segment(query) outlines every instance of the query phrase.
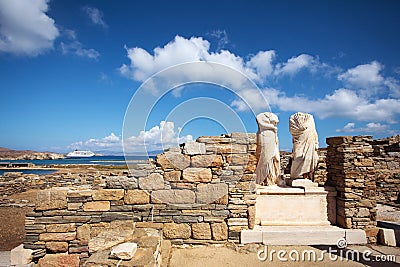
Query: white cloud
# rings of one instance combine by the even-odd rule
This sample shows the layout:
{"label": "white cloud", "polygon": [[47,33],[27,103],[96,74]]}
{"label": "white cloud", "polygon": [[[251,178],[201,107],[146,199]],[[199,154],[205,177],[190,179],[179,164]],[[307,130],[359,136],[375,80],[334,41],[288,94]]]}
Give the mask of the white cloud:
{"label": "white cloud", "polygon": [[97,50],[84,48],[82,42],[78,41],[76,32],[72,30],[68,29],[64,30],[63,29],[63,34],[66,36],[69,41],[67,43],[63,42],[60,43],[60,47],[61,51],[64,55],[69,54],[73,54],[82,57],[84,57],[97,60],[100,55],[100,54]]}
{"label": "white cloud", "polygon": [[[125,152],[132,154],[142,154],[146,152],[156,151],[171,147],[178,147],[180,143],[188,142],[193,140],[192,135],[179,136],[180,129],[175,129],[174,122],[163,121],[158,125],[153,127],[147,131],[142,131],[136,136],[132,136],[125,138]],[[92,138],[86,141],[75,142],[68,147],[70,149],[85,149],[104,154],[122,154],[122,138],[112,132],[110,135],[99,139]]]}
{"label": "white cloud", "polygon": [[[223,50],[216,52],[210,52],[210,43],[201,37],[192,37],[188,39],[177,35],[174,39],[163,47],[154,48],[153,55],[143,49],[138,47],[130,48],[126,48],[128,57],[130,61],[130,65],[123,64],[119,69],[120,73],[129,78],[139,81],[144,81],[152,75],[168,67],[183,63],[201,61],[208,61],[223,64],[233,68],[245,74],[250,78],[258,82],[263,82],[266,76],[272,73],[272,67],[271,63],[274,57],[274,51],[262,51],[251,57],[247,61],[227,50]],[[188,73],[182,73],[182,76],[187,75],[195,75],[197,74],[187,69]],[[221,79],[229,80],[232,77],[221,77]]]}
{"label": "white cloud", "polygon": [[60,47],[63,54],[74,54],[81,57],[86,57],[92,59],[97,59],[100,55],[100,53],[94,49],[87,49],[83,48],[83,44],[76,40],[66,44],[67,43],[62,42],[60,43]]}
{"label": "white cloud", "polygon": [[351,90],[342,88],[334,91],[332,94],[326,94],[323,98],[311,99],[304,96],[295,96],[289,97],[284,92],[271,88],[263,90],[263,92],[270,105],[277,107],[283,111],[301,111],[313,113],[321,119],[333,117],[349,118],[364,121],[385,121],[389,123],[396,123],[400,115],[400,99],[380,99],[373,101],[359,95],[355,92]]}
{"label": "white cloud", "polygon": [[359,134],[368,133],[383,133],[394,134],[394,130],[390,130],[390,126],[385,124],[371,122],[366,124],[365,127],[355,128],[356,124],[353,122],[349,122],[351,123],[347,123],[344,127],[340,129],[336,129],[336,132],[353,133],[361,133]]}
{"label": "white cloud", "polygon": [[208,35],[217,39],[217,46],[216,50],[218,51],[226,47],[227,44],[229,44],[229,40],[227,32],[225,30],[221,30],[217,29],[219,30],[215,30],[209,33]]}
{"label": "white cloud", "polygon": [[94,7],[86,6],[81,9],[88,15],[88,16],[93,23],[100,26],[104,28],[108,28],[108,26],[105,22],[103,18],[103,12],[96,8]]}
{"label": "white cloud", "polygon": [[59,35],[59,31],[55,25],[55,21],[46,14],[48,7],[48,0],[0,0],[0,51],[23,55],[36,56],[48,50],[53,48],[53,42]]}
{"label": "white cloud", "polygon": [[382,85],[384,81],[383,77],[380,73],[383,68],[383,65],[376,61],[373,61],[372,63],[359,65],[353,68],[349,69],[344,73],[338,75],[338,79],[343,82],[347,85],[351,87],[359,88],[364,89],[375,88]]}
{"label": "white cloud", "polygon": [[[235,85],[235,92],[239,97],[230,103],[238,111],[245,111],[251,109],[255,112],[266,109],[266,98],[269,104],[283,111],[299,111],[310,112],[322,119],[335,117],[352,119],[360,121],[369,121],[393,123],[397,123],[400,115],[400,98],[400,88],[399,81],[390,77],[384,77],[381,72],[384,66],[375,60],[369,64],[360,65],[343,72],[341,68],[320,61],[318,57],[304,54],[290,58],[285,62],[275,62],[276,54],[274,50],[262,51],[246,58],[241,57],[227,50],[223,50],[215,52],[210,51],[210,43],[201,37],[192,37],[188,39],[177,35],[174,40],[162,47],[155,48],[152,54],[140,47],[126,48],[130,64],[123,64],[119,69],[122,74],[137,81],[144,81],[152,75],[164,69],[181,63],[202,61],[221,63],[241,72],[258,84],[263,85],[268,81],[276,82],[286,75],[293,76],[303,70],[329,78],[335,77],[344,84],[344,88],[337,89],[324,95],[314,96],[295,95],[289,96],[284,91],[271,88],[266,88],[262,90],[264,96],[258,91],[248,86],[243,86],[243,81],[237,80],[229,73],[218,73],[218,81],[225,85]],[[164,78],[163,83],[169,85],[169,80],[179,81],[179,77],[191,78],[191,81],[198,80],[199,76],[214,75],[199,69],[181,68],[175,73]],[[157,96],[158,84],[149,84],[145,89]],[[390,93],[383,96],[381,88],[387,89]],[[179,96],[179,91],[174,95]]]}
{"label": "white cloud", "polygon": [[281,63],[277,64],[275,71],[276,76],[277,75],[285,75],[283,74],[290,75],[294,75],[296,74],[303,69],[308,69],[306,68],[314,69],[316,64],[318,63],[314,58],[313,56],[305,54],[298,55],[300,56],[290,58],[286,63]]}

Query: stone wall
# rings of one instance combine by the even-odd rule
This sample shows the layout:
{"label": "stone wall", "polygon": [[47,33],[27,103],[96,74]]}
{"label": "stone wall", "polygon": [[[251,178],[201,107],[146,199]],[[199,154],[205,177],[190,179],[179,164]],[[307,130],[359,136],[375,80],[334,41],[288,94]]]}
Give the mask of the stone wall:
{"label": "stone wall", "polygon": [[79,254],[82,259],[91,255],[91,240],[102,232],[107,231],[118,221],[134,221],[136,228],[149,228],[162,229],[164,238],[169,239],[174,243],[214,243],[230,241],[239,242],[240,230],[252,228],[254,224],[255,187],[256,143],[256,134],[231,133],[233,134],[211,137],[199,137],[196,142],[187,143],[178,148],[169,149],[148,164],[137,164],[129,176],[106,176],[106,184],[101,189],[85,188],[54,188],[38,192],[38,203],[33,211],[26,216],[26,237],[23,247],[33,249],[35,258],[39,258],[48,253],[62,253]]}
{"label": "stone wall", "polygon": [[374,151],[374,160],[376,173],[376,177],[377,201],[380,203],[392,205],[400,206],[400,135],[387,138],[373,141],[372,144]]}
{"label": "stone wall", "polygon": [[343,228],[362,229],[366,230],[367,236],[371,242],[376,242],[375,230],[376,222],[376,192],[375,171],[373,157],[372,136],[343,136],[341,137],[335,137],[327,138],[328,147],[326,161],[328,173],[327,178],[327,184],[336,187],[337,193],[337,197],[336,201],[337,207],[337,224]]}

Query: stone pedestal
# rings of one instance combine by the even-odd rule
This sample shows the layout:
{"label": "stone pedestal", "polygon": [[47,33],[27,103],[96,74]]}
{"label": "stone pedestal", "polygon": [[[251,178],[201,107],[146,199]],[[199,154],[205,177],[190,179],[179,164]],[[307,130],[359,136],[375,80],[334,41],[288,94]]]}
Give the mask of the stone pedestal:
{"label": "stone pedestal", "polygon": [[288,180],[287,183],[292,186],[281,187],[277,186],[259,187],[257,190],[255,221],[255,225],[268,226],[327,226],[335,222],[336,213],[335,200],[336,192],[333,188],[325,187],[321,187],[309,180],[304,179]]}

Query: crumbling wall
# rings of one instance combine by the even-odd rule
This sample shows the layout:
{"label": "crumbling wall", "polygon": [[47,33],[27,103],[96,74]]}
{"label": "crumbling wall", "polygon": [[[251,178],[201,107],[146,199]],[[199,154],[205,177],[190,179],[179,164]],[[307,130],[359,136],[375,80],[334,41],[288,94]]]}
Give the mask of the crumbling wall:
{"label": "crumbling wall", "polygon": [[400,135],[387,138],[373,141],[372,144],[374,150],[373,157],[375,165],[376,175],[377,202],[392,205],[400,206]]}
{"label": "crumbling wall", "polygon": [[372,136],[342,136],[340,137],[333,137],[327,138],[328,147],[326,161],[328,173],[327,180],[327,184],[336,187],[337,193],[336,203],[337,209],[337,224],[343,228],[362,229],[366,230],[367,236],[371,242],[376,242],[376,190],[375,171],[373,157]]}
{"label": "crumbling wall", "polygon": [[129,176],[110,176],[106,178],[105,188],[95,190],[86,188],[56,188],[40,191],[38,195],[38,203],[33,212],[26,215],[26,235],[24,247],[34,249],[34,258],[41,258],[47,253],[62,253],[79,254],[81,258],[87,258],[91,252],[91,240],[103,231],[107,231],[115,221],[134,221],[136,228],[144,227],[162,229],[164,238],[169,239],[174,243],[214,243],[230,241],[239,241],[240,231],[254,227],[255,184],[256,150],[256,134],[234,133],[215,137],[199,137],[196,142],[185,144],[179,148],[169,149],[148,164],[138,164]]}

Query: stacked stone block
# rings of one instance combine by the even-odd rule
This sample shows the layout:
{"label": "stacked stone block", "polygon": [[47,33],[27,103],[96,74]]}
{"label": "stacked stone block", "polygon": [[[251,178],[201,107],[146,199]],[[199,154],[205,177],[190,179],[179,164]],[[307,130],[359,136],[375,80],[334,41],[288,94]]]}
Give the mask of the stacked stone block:
{"label": "stacked stone block", "polygon": [[[337,191],[337,224],[344,228],[359,229],[363,229],[367,230],[367,237],[370,230],[375,228],[376,224],[376,192],[375,171],[373,159],[372,136],[344,136],[342,137],[335,137],[327,138],[328,147],[326,160],[328,172],[327,183],[332,186],[335,186]],[[374,241],[374,237],[370,236],[370,241]]]}

